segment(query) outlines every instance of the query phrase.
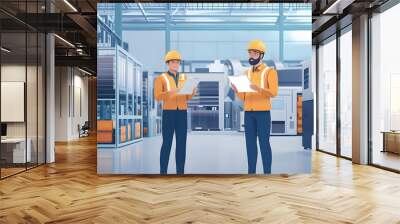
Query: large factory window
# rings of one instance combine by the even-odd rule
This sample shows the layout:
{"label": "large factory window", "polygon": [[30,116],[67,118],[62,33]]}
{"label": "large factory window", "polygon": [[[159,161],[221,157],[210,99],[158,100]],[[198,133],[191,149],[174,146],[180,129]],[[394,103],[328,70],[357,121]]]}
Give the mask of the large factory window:
{"label": "large factory window", "polygon": [[311,33],[307,31],[285,31],[284,34],[284,45],[283,59],[286,61],[307,60],[309,60],[309,55],[311,55],[311,47],[309,43],[311,42]]}
{"label": "large factory window", "polygon": [[347,29],[343,30],[340,39],[340,123],[340,138],[341,146],[340,148],[342,156],[350,158],[352,157],[352,38],[351,25]]}
{"label": "large factory window", "polygon": [[337,141],[336,134],[337,130],[336,119],[336,99],[337,95],[336,86],[336,47],[336,40],[334,35],[324,43],[321,44],[318,49],[318,92],[318,100],[317,104],[319,109],[318,112],[318,149],[331,153],[336,154],[336,147]]}
{"label": "large factory window", "polygon": [[371,20],[372,28],[372,56],[372,70],[370,82],[371,89],[370,106],[370,123],[372,141],[371,162],[376,165],[396,170],[400,170],[400,102],[399,98],[400,92],[400,70],[398,58],[400,33],[393,27],[398,27],[398,21],[400,21],[400,5],[397,5],[380,14],[375,15]]}
{"label": "large factory window", "polygon": [[[251,31],[247,31],[244,35],[243,31],[198,31],[171,31],[171,49],[177,49],[185,56],[186,60],[203,60],[206,58],[235,58],[243,60],[246,60],[247,56],[247,52],[242,50],[247,48],[247,43],[250,39],[251,36],[259,38],[268,43],[268,54],[264,55],[266,60],[279,60],[279,31],[267,31],[263,30]],[[286,55],[290,57],[291,53]]]}

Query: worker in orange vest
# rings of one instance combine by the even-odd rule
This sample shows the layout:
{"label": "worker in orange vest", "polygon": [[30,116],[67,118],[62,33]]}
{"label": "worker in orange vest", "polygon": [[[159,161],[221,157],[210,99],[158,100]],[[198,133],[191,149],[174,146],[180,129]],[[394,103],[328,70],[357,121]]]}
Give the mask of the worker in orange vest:
{"label": "worker in orange vest", "polygon": [[168,71],[160,75],[155,79],[154,92],[155,100],[163,102],[162,121],[162,136],[163,140],[160,155],[160,174],[167,174],[169,159],[174,133],[175,131],[176,143],[176,150],[175,154],[176,160],[176,174],[184,174],[186,151],[187,127],[187,101],[191,99],[196,93],[196,89],[194,89],[192,94],[190,95],[179,94],[179,89],[182,88],[187,78],[185,74],[178,72],[180,67],[181,57],[179,52],[172,50],[165,55],[165,62],[168,67]]}
{"label": "worker in orange vest", "polygon": [[266,51],[266,46],[261,40],[254,40],[249,43],[248,48],[249,62],[251,66],[246,72],[246,75],[250,81],[251,85],[250,86],[255,92],[238,92],[237,88],[232,84],[232,88],[236,94],[244,103],[244,109],[245,113],[244,122],[247,153],[248,165],[248,173],[252,174],[256,173],[256,167],[258,151],[257,146],[257,136],[258,138],[262,160],[264,173],[267,174],[271,173],[272,157],[272,152],[269,139],[270,135],[271,121],[271,116],[270,112],[271,108],[271,98],[277,96],[278,92],[278,76],[276,70],[267,66],[262,60]]}

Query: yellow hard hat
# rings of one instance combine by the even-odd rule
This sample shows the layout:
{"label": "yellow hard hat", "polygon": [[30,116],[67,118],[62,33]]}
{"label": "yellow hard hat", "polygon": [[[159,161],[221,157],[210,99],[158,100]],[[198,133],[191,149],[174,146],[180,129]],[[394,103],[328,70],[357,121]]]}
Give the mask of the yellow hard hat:
{"label": "yellow hard hat", "polygon": [[266,47],[263,41],[259,40],[252,40],[254,41],[250,41],[248,45],[248,50],[255,50],[259,51],[263,53],[265,53],[266,49]]}
{"label": "yellow hard hat", "polygon": [[179,52],[175,50],[172,50],[170,51],[166,54],[164,60],[165,58],[165,62],[167,62],[171,60],[181,60],[181,56]]}

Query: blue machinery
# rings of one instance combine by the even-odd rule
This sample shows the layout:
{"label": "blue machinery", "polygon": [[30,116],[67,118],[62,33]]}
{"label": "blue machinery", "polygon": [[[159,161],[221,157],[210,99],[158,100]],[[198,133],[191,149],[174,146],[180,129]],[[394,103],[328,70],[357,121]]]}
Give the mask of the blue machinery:
{"label": "blue machinery", "polygon": [[282,68],[277,68],[279,79],[279,89],[278,96],[272,99],[271,122],[271,135],[296,135],[299,133],[297,129],[298,125],[298,109],[297,111],[298,96],[301,95],[302,88],[301,87],[302,73],[302,69],[298,67],[284,67]]}
{"label": "blue machinery", "polygon": [[303,67],[303,94],[302,99],[303,103],[302,108],[303,119],[302,120],[302,127],[303,131],[302,136],[302,144],[305,150],[306,149],[311,149],[312,147],[312,136],[314,133],[314,96],[312,90],[312,77],[310,72],[310,68],[309,64],[304,64]]}

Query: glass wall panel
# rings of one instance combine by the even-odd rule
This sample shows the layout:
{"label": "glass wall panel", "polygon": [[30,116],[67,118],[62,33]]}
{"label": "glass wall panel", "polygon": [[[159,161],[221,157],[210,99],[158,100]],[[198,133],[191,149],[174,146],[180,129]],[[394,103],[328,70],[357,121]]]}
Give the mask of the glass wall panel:
{"label": "glass wall panel", "polygon": [[36,166],[45,163],[45,67],[45,61],[46,57],[45,46],[46,42],[45,35],[33,27],[27,25],[10,15],[17,14],[22,17],[26,13],[43,13],[45,10],[45,0],[29,1],[20,1],[0,1],[0,7],[12,13],[6,15],[0,11],[0,44],[1,50],[0,65],[1,97],[0,101],[1,119],[0,169],[0,179]]}
{"label": "glass wall panel", "polygon": [[347,157],[352,158],[352,37],[351,26],[349,30],[340,36],[340,42],[340,119],[341,123],[340,125],[341,129],[340,133],[341,145],[340,149],[341,151],[341,155]]}
{"label": "glass wall panel", "polygon": [[1,37],[1,46],[3,50],[1,50],[1,107],[0,105],[1,113],[2,138],[1,143],[1,175],[4,177],[26,170],[26,162],[31,162],[31,151],[26,149],[27,144],[26,137],[26,118],[25,109],[26,83],[27,67],[26,63],[27,57],[27,47],[26,49],[27,36],[25,32],[2,32]]}
{"label": "glass wall panel", "polygon": [[399,38],[400,40],[400,33],[393,27],[398,27],[398,21],[400,21],[400,3],[380,14],[375,14],[371,21],[372,37],[371,36],[372,43],[371,56],[372,60],[371,84],[370,111],[372,151],[371,158],[373,164],[397,170],[400,170],[400,102],[399,98],[400,94],[400,70],[398,56],[400,49]]}
{"label": "glass wall panel", "polygon": [[318,105],[319,109],[318,114],[319,118],[318,123],[318,146],[320,150],[326,151],[332,153],[336,153],[336,132],[337,128],[336,123],[336,98],[337,94],[336,87],[336,40],[334,35],[332,38],[325,43],[321,44],[318,49],[318,83],[317,83],[319,92],[318,101]]}
{"label": "glass wall panel", "polygon": [[38,83],[37,90],[38,88],[38,106],[37,104],[38,110],[38,144],[37,142],[38,148],[38,164],[44,164],[46,156],[45,145],[45,122],[46,117],[45,108],[45,103],[46,95],[45,97],[46,90],[45,92],[46,86],[45,72],[46,58],[46,49],[45,47],[46,43],[45,34],[39,32],[38,37],[38,75],[37,79]]}
{"label": "glass wall panel", "polygon": [[37,100],[38,96],[37,87],[38,69],[37,65],[38,61],[38,36],[36,32],[27,31],[27,65],[26,88],[26,105],[27,123],[26,121],[27,129],[27,149],[29,158],[28,159],[27,167],[29,168],[37,165],[38,155],[38,143],[37,139],[38,125],[38,108],[37,106],[38,102]]}
{"label": "glass wall panel", "polygon": [[[28,148],[31,147],[31,161],[26,165],[30,168],[38,165],[39,154],[38,153],[38,89],[38,78],[39,72],[38,68],[39,60],[39,33],[32,29],[33,30],[27,30],[27,50],[28,54],[27,67],[27,109],[27,140]],[[27,13],[41,13],[42,5],[37,1],[27,1]],[[35,16],[30,19],[35,20],[35,22],[38,22],[39,16]]]}

